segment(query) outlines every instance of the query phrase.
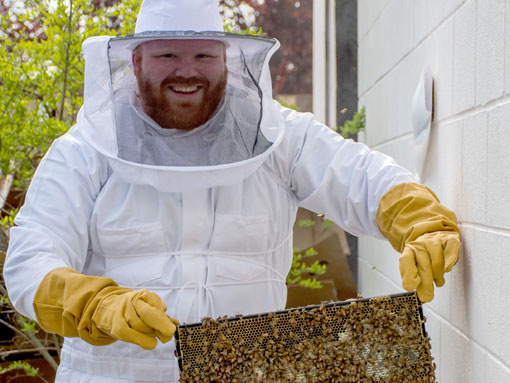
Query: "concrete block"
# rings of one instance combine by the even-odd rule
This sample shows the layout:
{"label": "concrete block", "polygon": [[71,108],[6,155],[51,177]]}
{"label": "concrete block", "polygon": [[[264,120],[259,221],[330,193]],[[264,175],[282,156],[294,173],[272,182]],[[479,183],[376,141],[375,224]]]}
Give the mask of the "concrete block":
{"label": "concrete block", "polygon": [[[508,330],[510,301],[510,275],[508,271],[510,268],[510,259],[508,256],[508,249],[510,249],[510,235],[506,232],[488,239],[493,241],[485,256],[493,256],[500,259],[500,270],[493,270],[491,274],[488,274],[488,278],[497,278],[498,284],[497,290],[490,292],[495,295],[498,302],[498,306],[493,308],[491,321],[493,321],[495,326],[498,330],[498,336],[497,340],[489,349],[507,366],[510,373],[510,333]],[[510,381],[510,380],[500,380],[503,381]]]}
{"label": "concrete block", "polygon": [[399,293],[404,291],[404,290],[388,280],[380,273],[372,268],[374,266],[362,259],[358,259],[358,290],[360,295],[364,297],[372,297]]}
{"label": "concrete block", "polygon": [[[500,315],[504,312],[504,322],[508,322],[508,303],[509,298],[500,296],[501,286],[508,278],[503,275],[507,272],[502,269],[503,259],[508,257],[507,250],[510,246],[510,239],[494,232],[478,228],[475,233],[475,244],[473,252],[465,254],[466,297],[468,318],[468,331],[470,338],[494,354],[500,353],[500,344],[506,330],[507,324],[502,325]],[[508,344],[506,344],[506,352],[497,356],[509,358],[508,351]]]}
{"label": "concrete block", "polygon": [[384,45],[381,41],[377,39],[377,32],[374,30],[378,28],[376,24],[358,45],[358,92],[359,96],[363,95],[368,89],[372,87],[378,78],[377,74],[379,69],[377,65],[373,65],[375,60],[382,60],[387,56],[387,52],[383,49]]}
{"label": "concrete block", "polygon": [[454,47],[453,70],[453,113],[456,114],[472,107],[475,102],[475,67],[476,29],[472,27],[476,24],[476,0],[471,0],[466,5],[459,9],[454,18]]}
{"label": "concrete block", "polygon": [[438,373],[436,377],[439,382],[456,383],[466,383],[469,375],[468,369],[469,355],[468,351],[469,349],[469,341],[467,337],[443,321],[441,324],[441,360],[437,362],[438,368]]}
{"label": "concrete block", "polygon": [[401,286],[401,281],[398,261],[399,255],[391,246],[388,241],[369,237],[364,237],[358,243],[359,254],[366,262],[370,264],[373,271],[381,274],[390,280],[397,286]]}
{"label": "concrete block", "polygon": [[412,101],[423,69],[431,66],[429,62],[431,56],[427,54],[431,39],[428,39],[422,43],[394,69],[396,77],[395,81],[397,92],[395,99],[395,106],[397,121],[394,130],[399,136],[412,132]]}
{"label": "concrete block", "polygon": [[445,0],[441,3],[443,3],[443,16],[446,17],[450,16],[452,13],[456,12],[459,7],[465,3],[471,1],[476,2],[476,0]]}
{"label": "concrete block", "polygon": [[414,47],[413,34],[413,14],[414,8],[413,3],[406,0],[392,0],[381,15],[381,21],[379,31],[379,43],[385,46],[385,50],[389,53],[383,63],[380,63],[381,70],[381,74],[389,70],[410,51]]}
{"label": "concrete block", "polygon": [[414,45],[416,45],[433,31],[442,20],[443,16],[443,4],[444,0],[414,0],[412,2],[414,7],[413,14],[414,24],[413,39]]}
{"label": "concrete block", "polygon": [[475,238],[476,230],[470,227],[465,227],[461,226],[462,242],[462,246],[459,261],[448,275],[449,277],[447,283],[451,285],[450,292],[450,321],[453,326],[459,329],[464,333],[468,333],[468,317],[469,313],[468,290],[471,282],[470,278],[471,266],[470,259],[474,256],[475,248]]}
{"label": "concrete block", "polygon": [[458,211],[460,207],[461,196],[460,191],[462,168],[462,125],[460,121],[455,121],[446,125],[439,124],[434,124],[431,130],[431,134],[426,161],[423,172],[422,182],[431,188],[436,194],[443,204],[454,211]]}
{"label": "concrete block", "polygon": [[438,287],[434,285],[434,299],[430,302],[424,303],[424,306],[428,307],[431,310],[445,319],[450,320],[451,312],[451,295],[452,285],[450,279],[450,274],[445,274],[445,283],[442,287]]}
{"label": "concrete block", "polygon": [[468,362],[469,373],[467,383],[477,383],[481,382],[488,383],[493,383],[510,382],[510,369],[485,350],[475,344],[471,344],[469,348],[469,364]]}
{"label": "concrete block", "polygon": [[505,0],[477,0],[476,47],[476,105],[482,105],[503,95],[504,88],[504,64],[505,10]]}
{"label": "concrete block", "polygon": [[488,167],[487,190],[487,221],[489,225],[504,228],[510,228],[510,221],[508,212],[510,211],[510,199],[509,195],[510,185],[510,175],[509,171],[510,153],[508,149],[510,146],[510,102],[489,112],[488,121]]}
{"label": "concrete block", "polygon": [[385,129],[381,138],[385,141],[399,136],[398,127],[397,129],[400,112],[398,102],[398,85],[397,87],[399,72],[395,67],[380,83],[381,85],[378,89],[378,99],[384,106],[384,117],[386,121]]}
{"label": "concrete block", "polygon": [[367,93],[359,100],[358,105],[366,107],[366,143],[372,147],[389,140],[397,135],[395,128],[397,118],[397,114],[394,108],[396,101],[396,90],[394,79],[395,75],[392,71],[387,76],[379,82]]}
{"label": "concrete block", "polygon": [[374,101],[380,107],[376,130],[377,128],[378,132],[372,137],[378,140],[373,143],[377,145],[393,138],[397,135],[396,129],[397,119],[396,103],[397,97],[396,76],[396,72],[393,70],[380,81],[379,81],[374,89]]}
{"label": "concrete block", "polygon": [[394,159],[399,165],[405,167],[410,171],[414,173],[415,167],[414,161],[412,157],[411,147],[412,137],[409,133],[407,135],[391,140],[379,146],[375,147],[375,149],[388,155]]}
{"label": "concrete block", "polygon": [[370,70],[371,64],[370,58],[369,51],[366,47],[366,40],[358,44],[358,49],[357,53],[358,57],[357,80],[358,84],[358,97],[364,97],[367,87],[368,79],[368,71]]}
{"label": "concrete block", "polygon": [[453,64],[454,30],[454,23],[452,18],[447,23],[442,25],[432,36],[434,43],[434,59],[433,63],[434,89],[435,104],[434,113],[434,120],[439,121],[452,115],[453,89]]}
{"label": "concrete block", "polygon": [[487,159],[488,130],[487,125],[488,114],[483,112],[466,118],[463,123],[462,154],[462,200],[461,209],[459,212],[459,219],[463,222],[467,222],[485,224],[487,221],[487,176],[488,172]]}
{"label": "concrete block", "polygon": [[[384,9],[380,14],[378,18],[359,45],[359,52],[362,60],[368,60],[368,63],[360,63],[363,75],[359,76],[358,91],[361,96],[368,88],[372,86],[391,70],[412,48],[413,12],[413,3],[406,0],[392,0]],[[373,64],[377,61],[377,65]]]}
{"label": "concrete block", "polygon": [[366,127],[365,134],[364,143],[371,147],[380,139],[381,135],[381,126],[384,126],[384,121],[381,121],[380,119],[382,115],[382,108],[378,100],[378,96],[376,92],[372,89],[371,91],[364,94],[358,100],[358,110],[365,105],[366,117]]}
{"label": "concrete block", "polygon": [[376,88],[370,90],[370,92],[366,93],[359,99],[358,104],[359,108],[365,105],[366,117],[366,131],[365,142],[368,146],[372,147],[382,139],[385,123],[383,119],[384,112],[384,108],[379,100],[379,93]]}
{"label": "concrete block", "polygon": [[368,31],[373,25],[383,10],[390,0],[358,0],[358,41],[361,42],[364,38]]}

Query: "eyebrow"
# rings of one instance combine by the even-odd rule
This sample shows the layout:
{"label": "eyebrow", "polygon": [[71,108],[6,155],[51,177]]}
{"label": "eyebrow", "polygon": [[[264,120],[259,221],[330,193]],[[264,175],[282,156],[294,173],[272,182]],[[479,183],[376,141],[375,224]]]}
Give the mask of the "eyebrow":
{"label": "eyebrow", "polygon": [[179,54],[183,53],[198,54],[205,54],[217,56],[221,55],[222,53],[220,50],[212,48],[207,48],[188,50],[184,50],[176,48],[170,47],[163,47],[159,48],[155,48],[149,51],[150,54],[154,55],[169,53]]}

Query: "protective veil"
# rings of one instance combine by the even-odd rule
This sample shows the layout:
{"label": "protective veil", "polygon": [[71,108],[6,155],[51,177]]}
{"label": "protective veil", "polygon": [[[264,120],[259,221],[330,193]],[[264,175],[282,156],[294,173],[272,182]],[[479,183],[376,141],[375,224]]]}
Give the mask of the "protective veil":
{"label": "protective veil", "polygon": [[[126,182],[151,185],[161,191],[179,191],[235,183],[253,172],[278,144],[283,132],[281,118],[270,112],[272,99],[271,81],[267,63],[280,44],[272,38],[247,36],[222,32],[222,22],[213,1],[145,1],[142,5],[134,36],[119,38],[98,37],[87,40],[83,48],[86,66],[85,105],[79,117],[79,122],[87,139],[97,150],[108,158],[111,166]],[[162,128],[143,112],[132,64],[132,51],[137,45],[158,39],[163,40],[218,40],[226,46],[227,85],[225,95],[212,118],[202,126],[189,131]],[[168,32],[163,28],[178,26],[177,32]]]}
{"label": "protective veil", "polygon": [[[158,294],[167,307],[167,314],[183,323],[191,323],[206,317],[275,311],[286,307],[286,277],[292,262],[292,229],[298,205],[323,214],[354,235],[366,234],[381,237],[376,221],[376,212],[381,197],[397,184],[415,181],[410,173],[381,153],[372,152],[365,146],[343,138],[315,120],[312,115],[294,112],[272,101],[268,60],[279,44],[273,39],[232,35],[221,32],[221,18],[213,0],[146,0],[142,5],[135,36],[125,38],[95,37],[84,42],[85,70],[85,101],[76,126],[54,143],[38,168],[12,231],[4,273],[11,300],[22,314],[34,318],[34,296],[45,275],[57,268],[71,268],[83,274],[108,277],[122,287],[149,290]],[[225,96],[208,122],[193,130],[185,132],[162,128],[146,115],[140,106],[131,58],[132,50],[142,42],[155,39],[210,39],[222,41],[226,47],[228,78]],[[119,341],[103,346],[94,346],[79,338],[66,338],[56,382],[126,383],[131,382],[177,382],[179,375],[173,340],[146,351],[135,344]]]}

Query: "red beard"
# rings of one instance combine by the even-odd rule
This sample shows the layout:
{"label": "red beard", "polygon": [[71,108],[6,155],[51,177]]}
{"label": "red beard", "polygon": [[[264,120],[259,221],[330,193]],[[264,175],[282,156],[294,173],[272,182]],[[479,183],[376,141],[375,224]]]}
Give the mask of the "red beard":
{"label": "red beard", "polygon": [[[145,113],[163,128],[170,129],[191,130],[204,124],[213,115],[224,96],[227,82],[227,69],[225,68],[224,74],[216,86],[211,88],[210,82],[204,77],[198,77],[186,78],[173,76],[165,78],[159,86],[156,86],[149,81],[150,73],[146,74],[140,71],[137,76],[139,91]],[[173,91],[169,89],[170,85],[174,86],[193,86],[197,85],[201,87],[203,93],[200,101],[171,100],[166,93]]]}

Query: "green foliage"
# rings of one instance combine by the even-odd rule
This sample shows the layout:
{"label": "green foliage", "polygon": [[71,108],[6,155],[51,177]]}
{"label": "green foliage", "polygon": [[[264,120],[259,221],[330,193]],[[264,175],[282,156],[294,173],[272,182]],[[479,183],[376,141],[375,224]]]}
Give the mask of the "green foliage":
{"label": "green foliage", "polygon": [[[308,227],[313,227],[316,223],[317,222],[309,219],[302,219],[304,220],[300,220],[297,222],[297,226],[301,228]],[[321,222],[322,229],[325,230],[334,224],[331,220],[326,219]]]}
{"label": "green foliage", "polygon": [[325,230],[334,224],[331,220],[327,220],[327,219],[323,221],[322,222],[322,229]]}
{"label": "green foliage", "polygon": [[299,111],[299,109],[297,105],[293,104],[289,104],[281,100],[278,100],[279,103],[283,106],[290,109],[297,111]]}
{"label": "green foliage", "polygon": [[26,332],[30,332],[35,334],[39,332],[39,328],[37,322],[33,320],[20,315],[18,317],[18,322],[22,327],[22,331]]}
{"label": "green foliage", "polygon": [[[296,253],[296,249],[293,249],[293,260],[291,268],[287,277],[287,284],[298,284],[305,287],[312,288],[321,288],[322,284],[317,280],[315,276],[324,274],[327,266],[323,265],[316,261],[311,264],[309,262],[305,262],[305,259],[318,255],[318,253],[313,247],[308,249],[304,253]],[[297,227],[304,228],[313,227],[317,222],[310,219],[302,219],[297,222]],[[326,219],[321,222],[322,231],[334,224],[332,221]]]}
{"label": "green foliage", "polygon": [[355,138],[358,132],[365,130],[366,122],[365,107],[363,106],[360,111],[356,112],[351,120],[346,121],[343,126],[337,127],[336,131],[346,138]]}
{"label": "green foliage", "polygon": [[14,370],[23,370],[26,376],[29,376],[34,377],[39,375],[39,369],[32,366],[29,363],[25,362],[18,361],[14,361],[4,368],[0,367],[0,375],[1,375]]}
{"label": "green foliage", "polygon": [[263,31],[261,27],[250,27],[247,29],[240,29],[234,22],[230,21],[226,22],[225,22],[223,27],[225,32],[237,33],[240,34],[244,35],[261,36],[266,36],[267,34]]}
{"label": "green foliage", "polygon": [[7,230],[11,227],[14,226],[14,218],[18,212],[19,208],[15,208],[17,209],[11,209],[4,211],[7,213],[2,217],[0,219],[0,228]]}
{"label": "green foliage", "polygon": [[[120,36],[133,33],[140,0],[123,0],[107,6],[102,2],[97,7],[89,0],[24,0],[21,6],[9,6],[20,2],[5,2],[0,17],[0,175],[13,175],[12,193],[23,196],[39,162],[55,138],[63,134],[74,124],[77,113],[83,102],[84,63],[81,54],[81,47],[84,40],[91,36],[102,35]],[[37,350],[53,368],[57,369],[57,363],[50,351],[60,351],[61,338],[47,335],[40,331],[36,322],[17,314],[8,298],[3,280],[0,284],[0,310],[3,315],[0,322],[15,333],[14,341],[19,350],[0,350],[1,357],[24,353],[24,349]],[[18,375],[37,376],[39,371],[26,363],[17,361],[0,370],[0,374],[19,369]],[[11,206],[5,206],[0,219],[0,228],[5,231],[14,225],[14,217],[18,210]],[[37,378],[46,382],[41,376]]]}
{"label": "green foliage", "polygon": [[324,274],[326,270],[326,265],[319,264],[319,261],[315,261],[310,264],[304,260],[307,258],[313,257],[319,254],[313,248],[309,248],[303,253],[297,253],[296,249],[293,249],[293,259],[291,269],[287,277],[287,284],[298,284],[305,287],[317,289],[318,288],[322,288],[322,284],[317,280],[315,276]]}
{"label": "green foliage", "polygon": [[[0,173],[14,175],[13,188],[23,193],[27,186],[39,161],[55,138],[66,132],[73,125],[78,110],[82,104],[84,65],[81,55],[81,45],[86,38],[96,35],[118,35],[133,31],[134,22],[139,4],[139,0],[127,0],[113,6],[96,8],[87,0],[26,0],[23,7],[12,7],[0,16],[0,24],[4,33],[0,34],[0,131]],[[27,27],[38,21],[42,22],[35,32]],[[18,30],[13,26],[13,20],[24,27]]]}
{"label": "green foliage", "polygon": [[315,225],[315,221],[307,219],[304,219],[297,222],[298,227],[302,228],[305,227],[311,227]]}

